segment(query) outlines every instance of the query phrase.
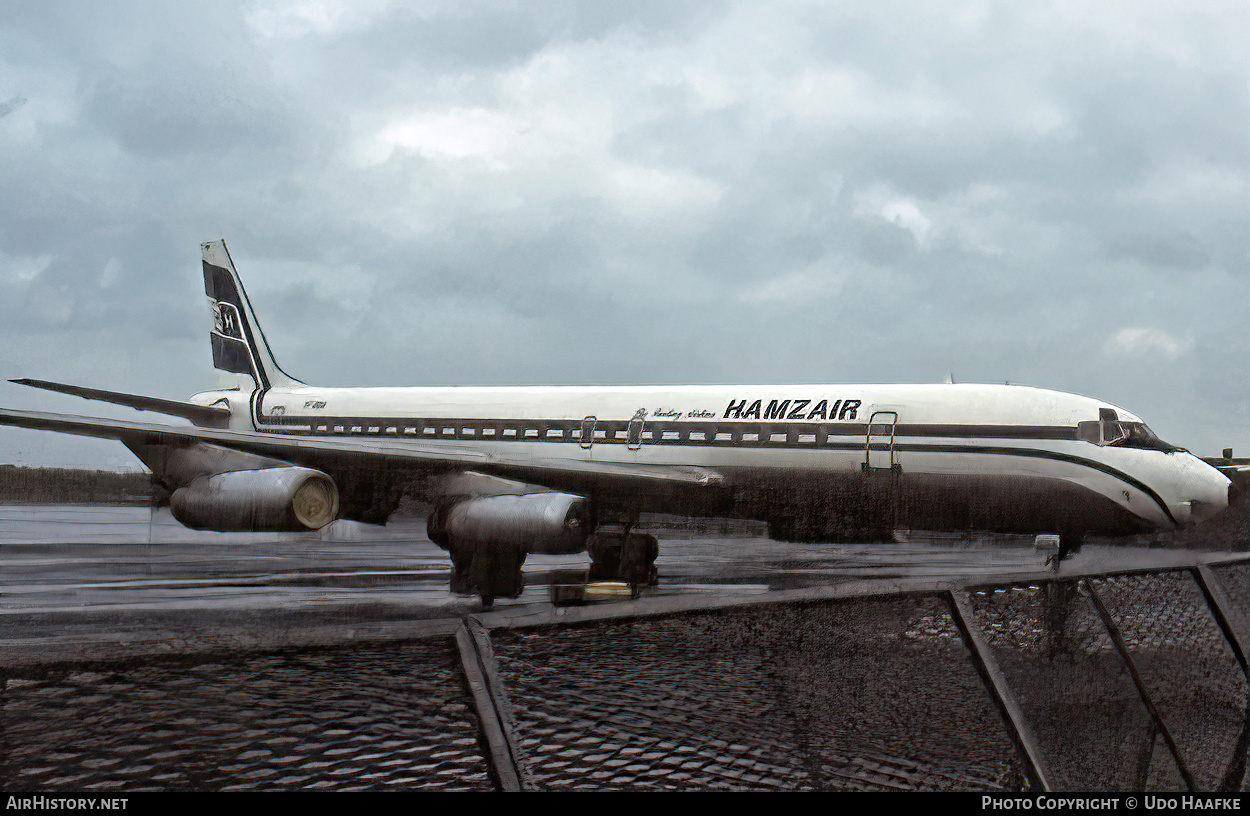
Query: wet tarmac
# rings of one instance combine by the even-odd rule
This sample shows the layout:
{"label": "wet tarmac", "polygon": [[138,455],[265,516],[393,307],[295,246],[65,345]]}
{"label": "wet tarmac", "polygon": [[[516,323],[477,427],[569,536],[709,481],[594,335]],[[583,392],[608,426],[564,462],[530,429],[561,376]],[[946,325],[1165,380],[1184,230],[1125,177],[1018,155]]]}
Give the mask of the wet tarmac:
{"label": "wet tarmac", "polygon": [[[339,521],[317,534],[224,534],[187,530],[162,508],[67,505],[0,505],[0,665],[90,659],[149,652],[170,653],[327,644],[363,638],[440,631],[483,609],[477,598],[450,593],[448,556],[426,537],[423,518],[400,518],[383,527]],[[658,585],[647,590],[644,600],[683,599],[689,604],[723,603],[808,587],[833,587],[854,582],[995,580],[1042,571],[1044,557],[1026,537],[969,538],[915,534],[887,544],[800,544],[776,542],[759,535],[701,535],[655,530],[661,541]],[[531,555],[524,567],[526,589],[517,599],[499,599],[493,612],[519,619],[553,613],[553,588],[584,583],[587,555]],[[1193,552],[1090,544],[1063,569],[1091,572],[1189,563]],[[617,605],[639,604],[621,597]]]}
{"label": "wet tarmac", "polygon": [[[661,530],[660,583],[635,600],[626,596],[587,606],[557,607],[552,598],[585,580],[586,556],[533,556],[525,563],[526,592],[484,613],[478,599],[449,593],[447,556],[426,538],[421,519],[398,519],[384,528],[339,522],[319,535],[197,533],[146,507],[0,506],[0,788],[11,790],[625,789],[1014,790],[1042,785],[1055,790],[1243,789],[1250,733],[1250,691],[1239,663],[1245,651],[1212,615],[1218,605],[1243,632],[1250,595],[1250,565],[1238,554],[1091,543],[1055,574],[1028,539],[901,534],[889,544],[788,544],[757,536]],[[512,744],[509,760],[487,733],[495,719]],[[1004,717],[1011,707],[1028,737],[1014,738]],[[1017,702],[995,701],[992,684]]]}
{"label": "wet tarmac", "polygon": [[[277,609],[363,605],[428,609],[431,615],[464,613],[465,598],[448,592],[448,555],[426,537],[423,518],[398,519],[383,527],[338,521],[319,534],[212,533],[188,530],[172,519],[167,510],[119,506],[0,505],[0,615],[64,612]],[[868,578],[990,578],[1041,569],[1045,555],[1034,549],[1029,537],[964,537],[940,534],[901,534],[895,543],[843,544],[798,544],[773,541],[761,535],[697,536],[660,530],[659,584],[647,592],[652,596],[703,594],[753,594]],[[497,606],[549,605],[549,587],[578,580],[589,564],[586,554],[564,556],[530,555],[524,567],[526,590],[519,599],[501,599]],[[1183,563],[1192,556],[1177,551],[1090,544],[1071,563],[1082,568],[1110,570]]]}

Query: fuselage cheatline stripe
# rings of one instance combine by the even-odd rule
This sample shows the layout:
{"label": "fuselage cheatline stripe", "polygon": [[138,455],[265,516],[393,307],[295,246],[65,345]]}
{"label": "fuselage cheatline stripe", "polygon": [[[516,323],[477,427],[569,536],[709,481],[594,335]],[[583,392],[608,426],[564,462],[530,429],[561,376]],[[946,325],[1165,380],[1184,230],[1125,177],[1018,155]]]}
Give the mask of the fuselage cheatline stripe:
{"label": "fuselage cheatline stripe", "polygon": [[[404,436],[428,441],[472,439],[478,441],[515,442],[579,443],[580,420],[508,420],[437,418],[275,416],[261,418],[264,392],[258,392],[252,401],[257,430],[320,436]],[[822,451],[890,451],[888,442],[829,442],[829,437],[866,437],[869,423],[845,423],[834,426],[813,424],[725,423],[646,423],[651,437],[644,440],[645,446],[680,446],[783,448]],[[1091,459],[1057,451],[997,446],[911,443],[894,443],[895,452],[1005,455],[1059,461],[1099,471],[1139,490],[1153,500],[1173,525],[1178,524],[1162,498],[1149,486],[1118,469]],[[898,425],[894,428],[894,436],[965,439],[1017,439],[1075,441],[1076,428],[1058,426]],[[627,433],[628,421],[607,421],[596,425],[606,436],[592,440],[593,444],[622,445],[628,441],[618,434]],[[813,436],[812,442],[795,441],[799,434]],[[704,439],[690,439],[691,432],[704,434]],[[491,436],[481,434],[487,427],[496,430]],[[717,433],[729,435],[730,439],[715,439]],[[415,429],[417,433],[402,433],[400,429]],[[560,436],[548,436],[548,431],[560,431]],[[743,434],[754,434],[756,439],[743,439]],[[680,435],[664,439],[665,433]]]}

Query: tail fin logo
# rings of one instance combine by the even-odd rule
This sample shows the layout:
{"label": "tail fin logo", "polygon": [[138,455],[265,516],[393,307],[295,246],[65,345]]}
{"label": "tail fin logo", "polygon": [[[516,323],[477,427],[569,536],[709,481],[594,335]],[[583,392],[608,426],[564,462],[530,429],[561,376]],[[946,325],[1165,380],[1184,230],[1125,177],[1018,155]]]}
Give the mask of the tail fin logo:
{"label": "tail fin logo", "polygon": [[243,340],[240,317],[236,307],[231,303],[216,301],[211,301],[214,325],[213,330],[220,335],[234,339]]}

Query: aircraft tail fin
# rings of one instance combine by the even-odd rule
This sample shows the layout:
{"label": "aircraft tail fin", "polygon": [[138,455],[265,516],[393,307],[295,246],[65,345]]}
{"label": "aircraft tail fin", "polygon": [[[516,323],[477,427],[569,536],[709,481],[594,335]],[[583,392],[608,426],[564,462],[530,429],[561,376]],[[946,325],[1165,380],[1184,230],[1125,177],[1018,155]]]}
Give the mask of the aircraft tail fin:
{"label": "aircraft tail fin", "polygon": [[210,334],[214,367],[224,372],[251,376],[259,389],[302,383],[279,368],[257,319],[223,240],[202,243],[205,290],[213,314],[213,324]]}

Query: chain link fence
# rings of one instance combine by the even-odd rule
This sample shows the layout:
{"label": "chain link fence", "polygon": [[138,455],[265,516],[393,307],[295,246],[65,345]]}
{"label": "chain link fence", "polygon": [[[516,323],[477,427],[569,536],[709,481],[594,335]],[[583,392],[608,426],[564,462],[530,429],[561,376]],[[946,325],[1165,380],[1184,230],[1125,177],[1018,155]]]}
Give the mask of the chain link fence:
{"label": "chain link fence", "polygon": [[476,641],[448,637],[230,657],[133,660],[115,665],[55,666],[6,677],[0,696],[0,788],[13,791],[402,789],[1019,790],[1114,790],[1243,789],[1250,703],[1241,645],[1250,607],[1250,564],[1032,581],[1000,586],[962,586],[841,598],[813,597],[637,616],[595,620],[572,609],[568,623],[484,628]]}

